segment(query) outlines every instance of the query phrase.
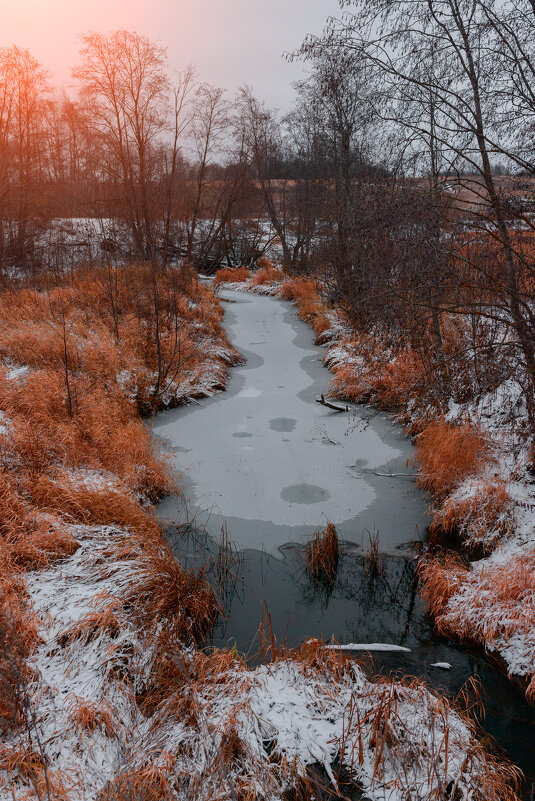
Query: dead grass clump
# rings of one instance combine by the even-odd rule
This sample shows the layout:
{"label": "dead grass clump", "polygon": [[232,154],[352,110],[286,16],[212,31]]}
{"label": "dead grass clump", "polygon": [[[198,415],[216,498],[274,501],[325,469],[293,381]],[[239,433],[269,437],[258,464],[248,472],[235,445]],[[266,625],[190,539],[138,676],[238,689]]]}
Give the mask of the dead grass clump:
{"label": "dead grass clump", "polygon": [[283,272],[280,266],[275,265],[266,258],[262,257],[258,262],[258,269],[253,274],[251,282],[252,286],[257,286],[283,280]]}
{"label": "dead grass clump", "polygon": [[173,636],[184,642],[200,641],[212,627],[219,612],[219,608],[214,593],[202,574],[196,574],[185,572],[175,559],[169,548],[162,543],[160,548],[138,558],[132,567],[135,580],[126,596],[126,602],[132,605],[135,609],[142,628],[147,632],[154,631],[154,621],[165,621],[166,636]]}
{"label": "dead grass clump", "polygon": [[477,642],[490,650],[494,650],[498,644],[516,637],[518,649],[515,672],[527,678],[527,693],[532,697],[535,684],[533,670],[533,640],[531,634],[535,612],[535,552],[531,551],[501,564],[487,565],[485,569],[467,569],[462,566],[458,557],[448,557],[442,560],[432,560],[421,565],[422,594],[436,620],[437,628],[443,634]]}
{"label": "dead grass clump", "polygon": [[458,592],[461,587],[463,579],[467,576],[468,572],[459,557],[454,554],[449,554],[442,558],[433,558],[419,563],[419,573],[421,585],[421,594],[429,611],[435,619],[438,619],[448,603],[449,599]]}
{"label": "dead grass clump", "polygon": [[81,698],[75,696],[68,705],[73,725],[78,733],[87,732],[91,734],[98,730],[105,734],[107,737],[112,738],[116,735],[116,730],[117,726],[113,718],[113,713],[109,703],[105,700],[99,703],[94,702]]}
{"label": "dead grass clump", "polygon": [[314,537],[306,546],[306,554],[307,572],[309,576],[317,580],[322,578],[332,584],[335,580],[338,566],[340,551],[338,537],[336,529],[332,523],[328,523],[325,529],[316,531]]}
{"label": "dead grass clump", "polygon": [[362,401],[363,397],[368,396],[370,388],[363,378],[362,374],[351,365],[347,365],[336,369],[330,388],[329,394],[334,398],[356,402]]}
{"label": "dead grass clump", "polygon": [[300,278],[286,280],[282,285],[279,295],[284,300],[291,300],[296,303],[298,316],[312,327],[316,334],[316,344],[320,344],[323,334],[330,328],[330,324],[327,314],[327,308],[320,296],[316,282],[312,279]]}
{"label": "dead grass clump", "polygon": [[367,531],[369,543],[368,548],[364,555],[365,563],[365,569],[366,573],[373,576],[382,573],[382,555],[380,551],[379,540],[379,532],[374,530],[373,532]]}
{"label": "dead grass clump", "polygon": [[5,770],[8,774],[15,775],[34,784],[37,777],[44,772],[45,768],[43,757],[38,751],[28,747],[11,748],[6,743],[0,746],[0,769]]}
{"label": "dead grass clump", "polygon": [[311,323],[316,336],[315,344],[321,344],[324,335],[331,328],[331,324],[328,318],[324,314],[319,311],[314,317]]}
{"label": "dead grass clump", "polygon": [[223,268],[217,271],[212,282],[217,286],[222,283],[231,283],[238,282],[240,283],[248,281],[251,276],[250,270],[245,265],[237,268]]}
{"label": "dead grass clump", "polygon": [[67,529],[61,526],[49,525],[46,530],[37,530],[18,540],[11,547],[11,557],[14,565],[27,570],[33,570],[50,566],[53,562],[70,556],[78,550],[80,544]]}
{"label": "dead grass clump", "polygon": [[229,767],[239,766],[239,765],[245,757],[247,752],[245,744],[237,731],[235,720],[230,720],[222,733],[219,749],[219,755],[223,763]]}
{"label": "dead grass clump", "polygon": [[94,612],[91,612],[82,617],[64,631],[57,640],[63,648],[77,640],[87,643],[92,641],[106,632],[112,638],[117,637],[121,629],[121,621],[120,617],[123,604],[116,598],[110,599]]}
{"label": "dead grass clump", "polygon": [[305,674],[328,673],[339,683],[346,674],[350,672],[355,661],[351,656],[338,649],[330,649],[325,647],[325,643],[321,640],[310,638],[297,649],[288,651],[282,651],[278,660],[286,659],[298,664]]}
{"label": "dead grass clump", "polygon": [[471,426],[450,424],[444,420],[439,420],[426,426],[416,441],[416,457],[420,467],[418,483],[442,499],[469,476],[477,473],[489,458],[489,448],[485,437]]}
{"label": "dead grass clump", "polygon": [[415,397],[418,393],[418,386],[423,384],[422,380],[424,372],[424,367],[419,357],[413,350],[408,349],[397,354],[396,358],[385,363],[376,378],[373,389],[378,401],[386,408],[394,410],[405,404],[408,397]]}
{"label": "dead grass clump", "polygon": [[504,483],[497,480],[493,481],[482,480],[467,488],[466,492],[460,496],[453,492],[435,512],[431,528],[432,534],[457,534],[468,548],[476,548],[487,553],[492,551],[499,540],[511,532],[513,524],[512,511],[512,500]]}
{"label": "dead grass clump", "polygon": [[104,801],[160,801],[169,801],[174,795],[170,779],[174,761],[171,756],[160,751],[153,761],[143,766],[129,769],[114,778],[106,787],[99,796]]}
{"label": "dead grass clump", "polygon": [[55,481],[45,476],[38,476],[31,486],[31,495],[33,503],[44,509],[60,514],[74,522],[88,524],[116,525],[134,530],[145,530],[151,521],[151,517],[141,506],[137,500],[124,492],[105,487],[89,487],[82,483],[76,483],[60,479]]}

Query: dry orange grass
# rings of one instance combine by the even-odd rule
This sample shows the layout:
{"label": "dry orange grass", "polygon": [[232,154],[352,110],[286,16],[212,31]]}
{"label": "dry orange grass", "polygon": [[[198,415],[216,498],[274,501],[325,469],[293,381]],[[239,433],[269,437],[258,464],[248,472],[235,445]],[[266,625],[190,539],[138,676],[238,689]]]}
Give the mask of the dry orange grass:
{"label": "dry orange grass", "polygon": [[454,494],[446,498],[442,505],[435,511],[431,529],[433,534],[448,533],[446,534],[458,533],[469,548],[477,546],[487,552],[492,551],[500,539],[512,531],[511,498],[502,481],[477,481],[466,497],[457,498]]}
{"label": "dry orange grass", "polygon": [[450,554],[440,559],[436,558],[421,562],[419,566],[419,570],[421,585],[421,594],[432,616],[438,618],[446,606],[450,598],[459,591],[462,581],[469,573],[457,555]]}
{"label": "dry orange grass", "polygon": [[418,355],[412,349],[406,349],[397,354],[395,359],[384,364],[375,381],[374,391],[378,400],[387,409],[398,409],[406,403],[408,397],[414,396],[417,392],[417,388],[422,379],[424,368]]}
{"label": "dry orange grass", "polygon": [[[115,275],[119,316],[114,320],[104,271],[95,269],[77,275],[68,286],[52,286],[42,293],[30,289],[0,293],[0,358],[32,368],[12,379],[6,366],[0,365],[0,543],[0,618],[3,642],[16,657],[17,671],[39,639],[39,622],[28,607],[22,571],[43,568],[74,553],[80,547],[71,531],[71,523],[114,525],[130,531],[120,548],[110,545],[109,560],[130,560],[139,582],[127,603],[148,638],[154,634],[154,621],[165,619],[168,638],[182,637],[189,642],[210,627],[217,612],[216,601],[202,576],[187,576],[162,541],[160,528],[141,501],[155,500],[172,487],[167,464],[155,448],[149,431],[139,418],[139,409],[153,406],[150,395],[157,358],[154,345],[154,316],[150,268],[136,267],[118,270]],[[181,360],[173,367],[174,380],[203,373],[206,336],[227,347],[221,323],[223,313],[212,292],[183,273],[170,273],[159,275],[161,344],[164,361],[177,346],[176,333],[178,327]],[[75,638],[88,638],[124,625],[123,606],[110,598],[65,634],[64,645]],[[84,705],[73,711],[77,728],[111,730],[106,711]],[[20,772],[25,764],[25,755],[13,769]]]}
{"label": "dry orange grass", "polygon": [[328,523],[325,529],[316,531],[314,537],[306,546],[306,554],[307,572],[309,576],[318,579],[325,579],[331,584],[335,579],[338,566],[340,551],[338,537],[336,529],[332,523]]}
{"label": "dry orange grass", "polygon": [[442,420],[438,420],[426,426],[416,441],[416,457],[420,467],[418,482],[422,486],[430,490],[439,498],[443,498],[467,478],[478,473],[489,457],[489,450],[487,442],[483,435],[469,425],[455,425]]}
{"label": "dry orange grass", "polygon": [[[535,607],[535,552],[531,551],[521,557],[516,557],[502,564],[487,566],[485,570],[467,570],[456,556],[429,560],[420,566],[422,586],[422,595],[435,619],[438,630],[444,635],[475,641],[492,651],[498,641],[509,640],[517,635],[521,640],[532,630]],[[526,676],[528,700],[535,698],[535,675]]]}
{"label": "dry orange grass", "polygon": [[256,286],[282,280],[284,276],[283,272],[280,266],[274,264],[266,258],[263,257],[258,260],[258,269],[252,274],[251,285]]}
{"label": "dry orange grass", "polygon": [[218,614],[219,608],[213,592],[201,574],[186,573],[176,561],[167,545],[154,543],[147,553],[140,555],[132,566],[132,573],[135,578],[135,583],[131,592],[127,593],[125,599],[134,609],[142,629],[150,634],[153,629],[155,620],[166,620],[166,629],[158,642],[159,648],[165,648],[166,640],[200,641],[213,625]]}
{"label": "dry orange grass", "polygon": [[355,369],[352,365],[345,365],[336,369],[331,385],[329,393],[331,397],[355,402],[359,402],[363,397],[369,393],[369,386],[364,379],[361,373]]}
{"label": "dry orange grass", "polygon": [[280,297],[285,300],[291,300],[296,303],[298,316],[312,327],[316,334],[316,344],[320,344],[322,336],[330,327],[330,325],[327,314],[327,307],[321,298],[318,289],[316,281],[312,279],[303,278],[287,279],[282,285],[280,292]]}
{"label": "dry orange grass", "polygon": [[71,719],[75,728],[78,733],[85,732],[91,734],[98,730],[102,732],[108,737],[113,738],[116,733],[116,724],[113,718],[113,712],[108,702],[104,701],[97,703],[80,698],[74,697],[69,705],[71,714]]}
{"label": "dry orange grass", "polygon": [[243,266],[236,268],[223,268],[217,271],[212,282],[217,286],[222,283],[244,282],[249,280],[251,277],[251,272],[247,267]]}

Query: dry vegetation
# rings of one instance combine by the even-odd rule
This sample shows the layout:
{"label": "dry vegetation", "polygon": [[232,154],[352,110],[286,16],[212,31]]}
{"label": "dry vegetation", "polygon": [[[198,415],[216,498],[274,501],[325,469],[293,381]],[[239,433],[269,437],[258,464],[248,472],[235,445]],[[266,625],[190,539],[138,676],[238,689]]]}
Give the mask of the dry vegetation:
{"label": "dry vegetation", "polygon": [[340,553],[340,549],[337,532],[335,527],[332,523],[328,523],[325,529],[316,531],[314,537],[306,546],[306,554],[307,572],[309,576],[317,580],[325,579],[329,584],[333,584],[336,577]]}

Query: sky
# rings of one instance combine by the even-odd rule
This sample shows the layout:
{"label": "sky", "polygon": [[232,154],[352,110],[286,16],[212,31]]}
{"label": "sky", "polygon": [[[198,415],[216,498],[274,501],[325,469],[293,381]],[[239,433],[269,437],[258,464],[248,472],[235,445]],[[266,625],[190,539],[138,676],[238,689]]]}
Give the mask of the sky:
{"label": "sky", "polygon": [[121,28],[133,29],[167,46],[171,70],[182,70],[190,63],[196,65],[200,79],[234,92],[241,84],[247,84],[270,106],[286,111],[290,107],[292,96],[291,83],[303,76],[303,65],[286,63],[282,56],[283,52],[297,48],[307,33],[321,33],[329,15],[340,16],[338,0],[0,0],[0,48],[15,44],[30,51],[50,73],[54,85],[68,89],[72,86],[71,69],[78,60],[79,35],[89,31],[105,33]]}

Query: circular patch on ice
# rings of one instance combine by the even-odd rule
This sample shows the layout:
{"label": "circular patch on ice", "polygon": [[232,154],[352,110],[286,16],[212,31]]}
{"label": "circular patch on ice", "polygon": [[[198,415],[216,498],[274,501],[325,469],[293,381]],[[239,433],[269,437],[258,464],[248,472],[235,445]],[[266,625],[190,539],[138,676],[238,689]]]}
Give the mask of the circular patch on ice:
{"label": "circular patch on ice", "polygon": [[292,432],[296,426],[297,420],[290,418],[281,417],[279,418],[275,418],[269,421],[270,428],[275,431],[280,432]]}
{"label": "circular patch on ice", "polygon": [[252,398],[258,397],[262,395],[262,393],[260,390],[253,388],[245,388],[238,393],[237,397]]}
{"label": "circular patch on ice", "polygon": [[281,498],[290,503],[307,504],[313,504],[323,502],[331,498],[330,493],[324,488],[318,486],[303,483],[289,486],[284,488],[280,494]]}

